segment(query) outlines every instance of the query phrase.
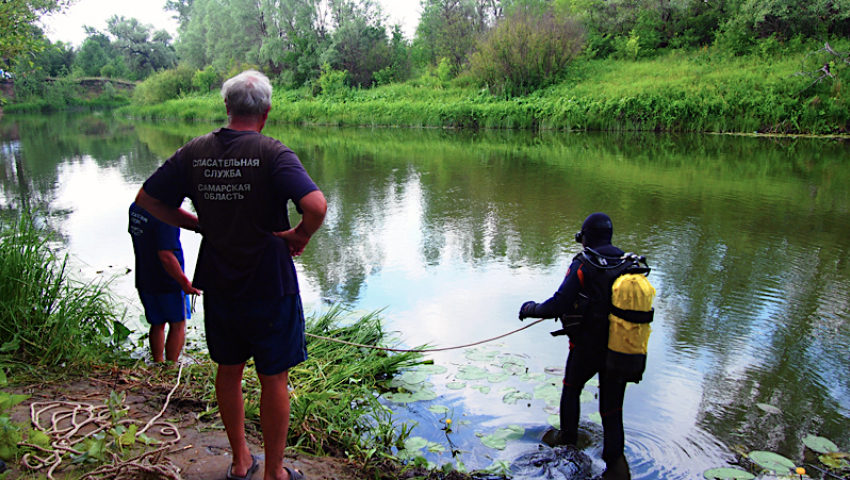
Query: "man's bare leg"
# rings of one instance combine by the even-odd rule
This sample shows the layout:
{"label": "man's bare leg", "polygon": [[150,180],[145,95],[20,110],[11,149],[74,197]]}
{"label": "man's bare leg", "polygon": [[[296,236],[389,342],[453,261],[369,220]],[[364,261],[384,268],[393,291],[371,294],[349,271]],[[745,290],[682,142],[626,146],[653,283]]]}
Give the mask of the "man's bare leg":
{"label": "man's bare leg", "polygon": [[245,476],[253,461],[251,454],[247,445],[245,434],[245,422],[244,403],[242,391],[242,376],[245,363],[237,365],[218,365],[217,374],[215,384],[216,395],[220,413],[233,454],[232,469],[232,474],[239,477]]}
{"label": "man's bare leg", "polygon": [[167,361],[177,362],[185,342],[185,333],[186,323],[185,320],[181,322],[170,323],[167,338],[165,342],[165,357]]}
{"label": "man's bare leg", "polygon": [[283,469],[283,462],[287,436],[290,420],[290,400],[288,388],[288,371],[273,375],[258,375],[262,388],[260,409],[261,423],[265,452],[265,459],[264,480],[288,480],[288,475]]}
{"label": "man's bare leg", "polygon": [[163,355],[165,343],[165,324],[160,324],[158,325],[151,325],[149,332],[149,343],[154,362],[160,363],[164,362],[164,355]]}

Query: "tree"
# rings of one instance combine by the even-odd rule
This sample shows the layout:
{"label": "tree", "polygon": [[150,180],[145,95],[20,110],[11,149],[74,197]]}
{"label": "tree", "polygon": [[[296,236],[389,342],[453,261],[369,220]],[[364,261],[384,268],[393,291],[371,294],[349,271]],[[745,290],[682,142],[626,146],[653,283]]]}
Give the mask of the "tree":
{"label": "tree", "polygon": [[109,38],[102,34],[94,32],[88,29],[89,35],[83,43],[77,55],[75,66],[79,67],[85,76],[99,76],[102,68],[109,63],[111,59],[115,55],[113,46]]}
{"label": "tree", "polygon": [[422,0],[423,13],[416,31],[416,38],[414,43],[420,51],[424,52],[427,62],[432,65],[436,65],[442,58],[447,58],[454,68],[456,73],[466,61],[467,56],[472,50],[478,33],[482,33],[487,29],[483,19],[477,13],[475,0]]}
{"label": "tree", "polygon": [[0,61],[16,62],[22,54],[38,52],[44,47],[44,43],[39,39],[42,35],[41,29],[35,26],[35,22],[44,16],[60,12],[70,5],[74,0],[0,0]]}
{"label": "tree", "polygon": [[142,79],[154,72],[170,68],[176,65],[177,55],[171,43],[172,38],[168,32],[164,30],[154,31],[152,25],[141,24],[136,18],[127,19],[122,16],[113,16],[107,22],[107,30],[114,38],[112,45],[116,52],[123,56],[125,64],[135,78]]}
{"label": "tree", "polygon": [[472,55],[470,67],[472,75],[483,85],[487,85],[491,91],[508,95],[522,95],[553,82],[569,63],[578,56],[584,46],[584,32],[580,25],[571,18],[550,11],[542,14],[531,14],[520,10],[501,21],[486,37],[479,45],[478,51]]}

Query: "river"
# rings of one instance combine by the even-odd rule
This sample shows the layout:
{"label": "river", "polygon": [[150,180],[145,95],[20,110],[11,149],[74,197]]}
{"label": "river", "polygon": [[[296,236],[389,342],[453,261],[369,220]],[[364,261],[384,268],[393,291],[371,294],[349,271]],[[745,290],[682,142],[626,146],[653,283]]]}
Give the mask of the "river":
{"label": "river", "polygon": [[[356,314],[378,310],[403,347],[449,347],[469,344],[521,328],[516,312],[525,300],[543,301],[555,292],[579,246],[572,237],[588,214],[599,210],[613,217],[615,245],[647,256],[658,297],[644,380],[627,388],[624,410],[626,453],[634,479],[689,479],[734,460],[734,449],[775,451],[802,465],[805,451],[802,439],[810,434],[829,438],[845,451],[850,447],[850,240],[850,151],[847,140],[729,136],[489,131],[467,132],[425,129],[347,129],[268,126],[264,132],[292,148],[330,201],[326,223],[297,262],[304,304],[314,312],[339,304]],[[132,280],[133,252],[127,229],[127,209],[145,178],[183,143],[216,127],[201,123],[135,122],[97,115],[7,115],[0,120],[0,202],[7,207],[35,206],[47,209],[82,276],[111,278],[114,294],[127,306],[126,323],[137,331],[146,330]],[[443,446],[421,450],[436,464],[449,462],[454,448],[467,468],[482,468],[535,451],[555,412],[545,384],[557,384],[567,355],[567,339],[548,335],[558,324],[550,320],[486,345],[429,354],[437,367],[428,374],[426,387],[437,394],[436,400],[387,404],[401,419],[416,422],[412,435]],[[598,387],[588,386],[590,395],[582,406],[582,447],[601,469],[601,428],[596,421]],[[188,271],[192,273],[200,237],[183,231]],[[485,441],[512,424],[519,429],[502,450]],[[488,378],[469,377],[470,365],[486,371]],[[452,419],[452,433],[442,430],[446,418]]]}

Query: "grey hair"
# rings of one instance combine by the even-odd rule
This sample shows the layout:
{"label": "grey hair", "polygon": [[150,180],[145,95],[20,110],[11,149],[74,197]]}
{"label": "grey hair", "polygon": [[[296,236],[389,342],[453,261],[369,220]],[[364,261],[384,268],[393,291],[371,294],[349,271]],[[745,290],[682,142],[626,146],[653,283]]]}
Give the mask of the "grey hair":
{"label": "grey hair", "polygon": [[263,74],[254,70],[247,70],[227,80],[222,86],[221,95],[229,108],[231,116],[243,116],[262,115],[271,105],[272,86],[268,78]]}

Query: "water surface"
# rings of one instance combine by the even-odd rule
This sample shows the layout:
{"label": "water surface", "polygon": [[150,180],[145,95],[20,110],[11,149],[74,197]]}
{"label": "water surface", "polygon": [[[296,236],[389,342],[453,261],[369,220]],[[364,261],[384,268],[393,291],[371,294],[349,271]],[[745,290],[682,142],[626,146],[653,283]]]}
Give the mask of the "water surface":
{"label": "water surface", "polygon": [[[850,363],[848,235],[850,231],[850,171],[847,142],[819,139],[781,139],[696,135],[527,133],[506,131],[462,132],[435,130],[271,127],[263,131],[292,147],[329,200],[328,220],[297,263],[304,302],[318,310],[333,304],[364,311],[382,310],[389,330],[396,331],[404,347],[465,345],[521,328],[516,312],[525,300],[543,301],[555,292],[579,246],[572,238],[589,212],[604,211],[614,219],[616,245],[648,256],[658,297],[645,381],[628,387],[625,404],[626,452],[635,479],[690,479],[734,459],[733,446],[777,452],[801,463],[804,448],[800,440],[810,433],[830,438],[846,452],[850,447]],[[133,253],[127,229],[127,208],[144,179],[181,144],[216,127],[208,124],[136,123],[100,116],[7,116],[0,120],[0,202],[11,209],[27,205],[48,208],[82,276],[116,276],[112,288],[127,306],[127,322],[140,331],[146,330],[132,282]],[[467,468],[479,468],[534,452],[555,408],[533,395],[559,376],[567,355],[566,338],[548,335],[558,325],[549,321],[481,347],[440,352],[428,356],[447,371],[427,377],[438,399],[407,404],[387,403],[401,418],[419,422],[412,434],[444,446],[446,451],[426,454],[437,465],[452,460],[453,448]],[[599,405],[593,395],[582,406],[583,449],[601,466],[601,428],[591,417]],[[481,439],[509,425],[520,425],[525,433],[501,451],[485,446]],[[200,237],[183,232],[188,271],[192,272]],[[469,364],[488,370],[490,379],[462,380],[457,376]],[[445,417],[453,419],[453,433],[442,431]],[[782,413],[768,413],[756,404],[776,406]],[[428,410],[436,406],[449,407],[446,415]]]}

